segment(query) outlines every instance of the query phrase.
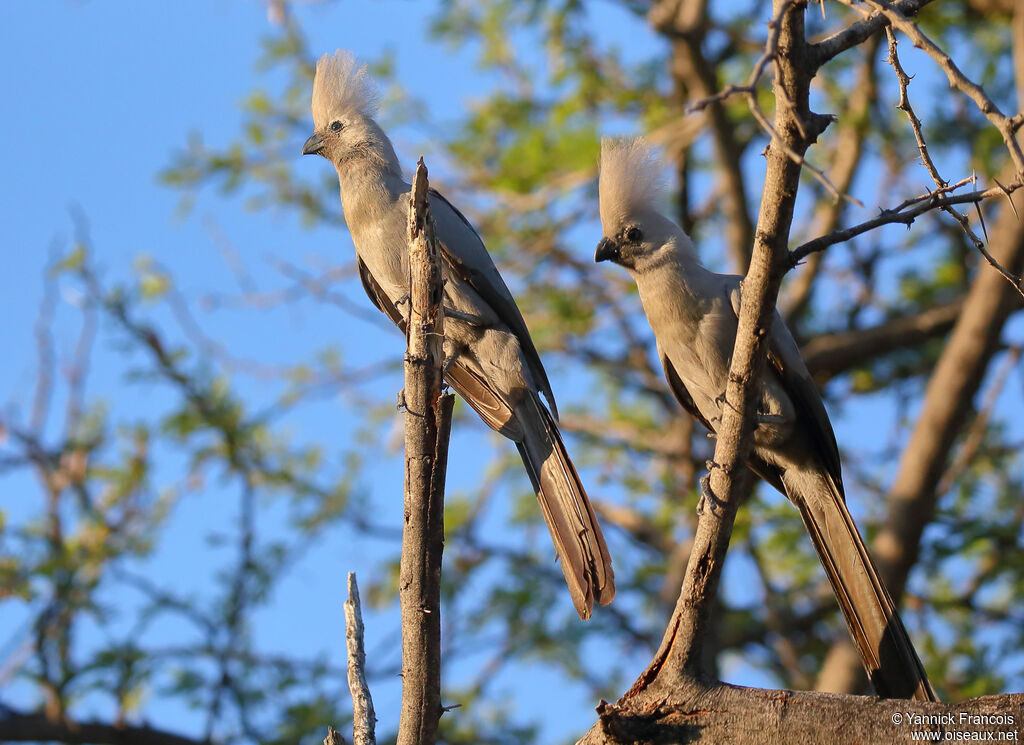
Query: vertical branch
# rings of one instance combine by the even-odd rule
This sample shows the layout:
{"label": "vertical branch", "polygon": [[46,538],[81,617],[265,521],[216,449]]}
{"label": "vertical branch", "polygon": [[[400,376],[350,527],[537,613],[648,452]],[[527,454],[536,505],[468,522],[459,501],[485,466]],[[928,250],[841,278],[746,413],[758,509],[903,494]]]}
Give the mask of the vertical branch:
{"label": "vertical branch", "polygon": [[771,323],[781,279],[786,270],[787,247],[801,170],[802,154],[827,124],[826,118],[811,113],[808,107],[811,74],[807,65],[803,15],[806,1],[773,0],[773,16],[778,19],[774,86],[776,113],[772,139],[767,151],[767,172],[749,271],[744,280],[738,328],[726,392],[726,403],[705,490],[708,502],[699,520],[682,589],[663,641],[651,664],[623,699],[630,698],[649,690],[651,695],[707,678],[702,666],[704,643],[740,496],[752,476],[742,465],[751,444],[758,383],[766,357],[767,330]]}
{"label": "vertical branch", "polygon": [[723,411],[709,481],[710,491],[721,500],[722,510],[707,509],[701,517],[682,595],[690,595],[684,639],[692,648],[683,660],[690,671],[699,662],[701,641],[735,517],[739,478],[749,478],[742,464],[751,444],[758,383],[766,357],[767,330],[770,326],[781,279],[785,271],[785,258],[801,167],[786,151],[794,151],[801,155],[810,143],[803,133],[810,117],[807,108],[810,74],[800,71],[805,44],[803,23],[804,3],[794,3],[787,9],[787,3],[774,0],[774,14],[782,13],[778,48],[787,52],[776,56],[776,73],[773,86],[777,103],[774,135],[767,152],[767,174],[750,267],[743,284],[744,293]]}
{"label": "vertical branch", "polygon": [[417,167],[410,200],[409,235],[410,290],[405,365],[405,462],[404,524],[399,583],[402,625],[402,661],[403,691],[397,745],[433,745],[440,713],[440,579],[443,544],[443,495],[453,396],[441,396],[443,345],[443,323],[441,262],[429,213],[427,172],[421,157]]}
{"label": "vertical branch", "polygon": [[[353,745],[376,745],[375,734],[375,725],[376,719],[372,699],[365,676],[365,656],[363,636],[364,627],[362,618],[360,601],[355,573],[351,571],[348,575],[348,598],[344,605],[346,628],[347,668],[347,679],[353,702]],[[327,737],[332,737],[330,729]]]}

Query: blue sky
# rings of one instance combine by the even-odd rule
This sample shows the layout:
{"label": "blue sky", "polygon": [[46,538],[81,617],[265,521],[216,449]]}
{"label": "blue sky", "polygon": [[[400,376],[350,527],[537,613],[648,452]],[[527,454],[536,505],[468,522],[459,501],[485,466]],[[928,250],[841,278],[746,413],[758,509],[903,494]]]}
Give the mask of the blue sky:
{"label": "blue sky", "polygon": [[[262,2],[195,1],[171,4],[84,2],[3,4],[0,8],[0,95],[12,104],[0,121],[0,146],[7,176],[2,181],[4,271],[0,277],[0,343],[12,353],[0,370],[0,406],[25,415],[36,374],[32,327],[42,294],[42,279],[51,245],[65,252],[73,239],[72,211],[84,215],[100,266],[108,281],[128,279],[140,255],[167,265],[184,297],[193,302],[210,290],[233,286],[233,278],[217,248],[218,239],[230,241],[259,282],[276,280],[268,256],[315,264],[319,255],[351,250],[348,235],[336,229],[307,230],[292,214],[247,211],[239,200],[202,192],[191,212],[180,213],[180,194],[159,184],[157,176],[194,131],[215,148],[236,138],[242,119],[240,103],[257,86],[274,85],[274,78],[254,71],[261,40],[271,29]],[[474,70],[472,51],[443,51],[423,39],[432,4],[403,1],[298,6],[312,49],[348,48],[365,59],[393,51],[401,85],[421,96],[439,78],[445,81],[443,95],[430,95],[430,110],[438,120],[455,119],[476,95],[484,96],[492,81]],[[251,629],[260,648],[312,655],[325,650],[333,664],[344,664],[341,606],[345,571],[355,570],[366,582],[379,571],[380,541],[349,532],[319,541],[279,587],[268,608],[257,613]],[[179,503],[153,559],[138,569],[162,586],[208,598],[211,566],[210,531],[231,535],[238,502],[236,491],[213,484]],[[344,319],[325,317],[322,307],[307,302],[284,313],[208,314],[200,319],[206,334],[230,340],[232,352],[273,362],[334,346],[332,335]],[[526,663],[499,677],[494,688],[544,722],[544,740],[562,739],[590,725],[594,702],[541,665]],[[105,400],[120,422],[161,404],[160,390],[123,384],[124,361],[109,334],[101,333],[90,374],[89,393]],[[345,413],[354,402],[334,397],[288,421],[297,441],[337,441],[339,450],[353,445],[355,419]],[[378,499],[378,522],[400,525],[401,466],[393,447],[369,473],[373,494],[394,494],[394,500]],[[376,358],[389,358],[401,344],[399,335],[356,321],[346,329],[346,341]],[[35,485],[24,475],[3,480],[0,504],[13,522],[35,512]],[[151,699],[144,710],[150,722],[199,735],[203,721],[176,703]],[[373,686],[383,729],[397,722],[398,683],[392,679]],[[500,444],[475,421],[454,439],[452,452],[484,445],[487,460]],[[65,303],[60,312],[55,348],[66,359],[79,331],[74,310]],[[8,602],[0,619],[0,640],[10,639],[29,610]],[[367,649],[383,649],[391,627],[368,611]],[[394,138],[404,160],[413,162],[415,142],[426,136],[412,124]],[[257,536],[272,539],[282,511],[270,506],[259,513]],[[449,492],[472,488],[480,476],[476,469],[452,469]],[[149,642],[168,644],[182,639],[182,630],[163,622],[149,631]],[[321,178],[326,164],[315,158],[298,158],[301,141],[295,141],[298,174]],[[27,687],[9,686],[3,700],[26,706],[34,704]],[[452,667],[449,676],[471,675],[487,656],[480,654]],[[87,697],[80,713],[109,717],[109,702]],[[240,389],[257,397],[269,392],[259,381],[239,380]],[[164,453],[163,477],[171,480],[182,459]],[[129,609],[135,598],[118,594],[104,599],[114,606]],[[87,624],[81,643],[104,635]],[[397,391],[401,384],[397,373],[381,385]],[[380,664],[397,660],[397,648],[391,648]],[[56,416],[50,420],[51,433],[61,424]]]}
{"label": "blue sky", "polygon": [[[265,6],[254,0],[192,0],[176,3],[122,2],[2,3],[0,13],[0,98],[9,103],[0,122],[2,232],[0,288],[0,347],[9,352],[0,370],[0,407],[24,411],[36,376],[32,327],[42,290],[42,276],[50,245],[69,246],[74,208],[86,217],[101,265],[109,279],[126,279],[139,255],[148,255],[170,268],[184,297],[194,302],[213,289],[232,286],[235,281],[218,248],[220,238],[233,244],[260,284],[277,280],[268,256],[314,265],[318,257],[352,249],[347,234],[336,229],[304,229],[292,213],[246,210],[240,198],[225,199],[210,189],[201,193],[192,211],[181,214],[179,193],[159,185],[157,175],[196,131],[214,148],[235,139],[242,120],[240,101],[256,87],[275,82],[254,70],[260,38],[270,31]],[[402,87],[428,100],[434,121],[453,120],[494,86],[494,79],[476,70],[472,49],[451,50],[430,42],[424,33],[435,4],[405,0],[298,5],[311,49],[349,48],[364,59],[393,51]],[[344,664],[341,606],[345,570],[373,577],[381,551],[379,540],[346,533],[319,541],[289,574],[268,608],[257,613],[252,632],[265,648],[312,654],[325,649],[334,664]],[[280,313],[210,313],[202,316],[203,330],[217,339],[230,339],[233,352],[274,362],[333,346],[343,320],[309,302]],[[220,523],[229,531],[238,506],[235,493],[212,482],[200,497],[182,500],[154,558],[145,568],[156,581],[202,594],[208,581],[206,533]],[[522,664],[505,673],[496,685],[543,722],[545,743],[581,732],[593,721],[592,700],[539,665]],[[338,454],[357,444],[356,420],[346,413],[360,402],[339,395],[306,409],[287,422],[298,441],[335,441]],[[124,419],[157,403],[152,390],[124,385],[119,376],[124,364],[108,336],[100,338],[89,388]],[[395,500],[377,499],[379,521],[400,524],[401,471],[393,448],[370,471],[362,488]],[[393,357],[401,339],[367,323],[353,321],[346,329],[346,346],[378,360]],[[892,418],[888,401],[861,399],[856,416],[836,417],[839,441],[872,447],[870,422],[879,411]],[[0,505],[14,517],[33,512],[34,486],[28,477],[0,480]],[[473,421],[457,433],[452,452],[468,452],[482,443],[486,460],[504,446]],[[146,707],[150,721],[178,723],[185,732],[199,732],[196,718],[159,700]],[[402,128],[395,139],[401,159],[411,165],[428,133],[413,123]],[[396,721],[397,682],[374,687],[381,722]],[[63,308],[57,341],[58,352],[67,355],[78,331],[73,311]],[[5,605],[0,621],[0,644],[21,624],[26,611]],[[450,491],[469,490],[480,480],[480,468],[454,469]],[[327,164],[316,158],[299,159],[300,140],[295,141],[298,174],[320,179]],[[385,625],[370,614],[367,645],[372,650],[386,643]],[[260,537],[272,537],[281,515],[271,505],[260,515]],[[599,2],[594,11],[599,22],[624,23],[624,14]],[[246,394],[268,396],[268,385],[249,379],[238,382]],[[1010,385],[1003,410],[1020,411],[1020,386]],[[462,661],[450,674],[470,676],[482,657]],[[736,668],[735,683],[771,683]],[[555,389],[571,400],[581,395],[556,378]],[[397,373],[373,392],[401,387]],[[26,703],[24,688],[0,693]],[[174,628],[157,628],[153,634],[173,640]],[[166,474],[178,464],[168,452]],[[1007,336],[1021,340],[1019,327]]]}

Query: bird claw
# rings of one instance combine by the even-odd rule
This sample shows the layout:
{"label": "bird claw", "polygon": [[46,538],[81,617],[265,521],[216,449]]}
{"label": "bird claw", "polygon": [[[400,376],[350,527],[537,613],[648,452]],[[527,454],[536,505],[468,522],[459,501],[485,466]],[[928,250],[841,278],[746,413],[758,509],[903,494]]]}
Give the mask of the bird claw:
{"label": "bird claw", "polygon": [[711,514],[717,517],[722,516],[715,510],[724,508],[725,502],[717,498],[712,491],[710,483],[711,474],[708,473],[701,477],[700,482],[701,496],[698,502],[696,511],[699,516],[703,515],[705,506],[710,502],[711,508]]}

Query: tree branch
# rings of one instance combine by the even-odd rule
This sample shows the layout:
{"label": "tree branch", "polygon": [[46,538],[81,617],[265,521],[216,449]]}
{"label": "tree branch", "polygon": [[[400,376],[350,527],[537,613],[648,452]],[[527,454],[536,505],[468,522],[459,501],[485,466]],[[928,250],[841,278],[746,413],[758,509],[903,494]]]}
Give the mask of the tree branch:
{"label": "tree branch", "polygon": [[68,719],[54,720],[40,714],[29,714],[13,711],[5,707],[0,712],[0,742],[60,742],[69,744],[115,745],[207,745],[209,741],[190,738],[145,726],[119,725],[94,721],[76,722]]}
{"label": "tree branch", "polygon": [[[836,56],[849,49],[860,44],[879,31],[887,24],[886,18],[880,13],[876,12],[817,43],[810,46],[809,59],[815,70]],[[933,0],[902,0],[891,6],[905,16],[914,15]]]}
{"label": "tree branch", "polygon": [[[713,462],[705,485],[710,509],[705,508],[699,519],[680,595],[661,644],[651,663],[621,700],[620,707],[627,701],[649,707],[680,691],[708,685],[702,665],[705,640],[738,503],[752,476],[742,464],[751,445],[758,384],[765,361],[767,333],[773,314],[780,281],[786,270],[786,249],[801,170],[800,162],[790,157],[791,151],[802,155],[811,141],[804,135],[812,115],[807,107],[810,77],[803,67],[804,36],[803,17],[805,2],[774,0],[773,16],[777,19],[778,49],[788,50],[777,58],[774,85],[777,103],[774,135],[767,152],[768,168],[750,268],[744,281],[739,323]],[[591,735],[605,727],[603,717]]]}
{"label": "tree branch", "polygon": [[824,250],[832,246],[884,225],[899,223],[910,226],[919,215],[933,210],[960,204],[975,203],[997,196],[1008,196],[1024,185],[1024,181],[1018,180],[1005,186],[999,185],[958,195],[946,195],[956,189],[974,180],[966,179],[959,182],[923,195],[911,198],[894,207],[882,210],[878,216],[848,228],[836,230],[807,242],[789,251],[789,268],[797,266],[804,258],[815,252]]}
{"label": "tree branch", "polygon": [[453,395],[441,396],[444,322],[440,257],[429,212],[427,172],[421,157],[418,163],[411,195],[409,217],[410,305],[405,363],[405,462],[404,523],[399,582],[402,625],[402,703],[397,745],[433,745],[440,714],[440,580],[443,545],[443,497]]}
{"label": "tree branch", "polygon": [[353,702],[353,745],[375,745],[375,725],[376,719],[372,699],[365,676],[364,628],[358,589],[355,573],[349,571],[347,580],[348,588],[348,598],[344,605],[344,612],[346,624],[347,678]]}
{"label": "tree branch", "polygon": [[[937,742],[947,733],[970,734],[992,732],[994,740],[1014,740],[1024,716],[1024,693],[981,697],[958,703],[925,702],[809,692],[747,688],[720,684],[706,688],[692,684],[648,705],[630,701],[613,705],[602,702],[597,708],[599,720],[577,745],[620,745],[640,743],[679,745],[686,743],[743,743],[747,745],[775,745],[780,742],[810,745],[859,742],[877,745],[905,745],[914,731],[933,733]],[[934,717],[938,725],[914,717]]]}
{"label": "tree branch", "polygon": [[[916,47],[920,48],[934,60],[946,74],[950,86],[962,92],[975,103],[980,111],[1000,133],[1009,151],[1019,179],[1024,177],[1024,153],[1015,138],[1016,130],[1021,126],[1019,117],[1008,117],[1004,115],[980,85],[967,78],[948,55],[920,30],[917,24],[910,21],[900,7],[881,0],[863,0],[884,16],[886,22],[897,28],[911,39]],[[849,4],[855,0],[841,0]]]}

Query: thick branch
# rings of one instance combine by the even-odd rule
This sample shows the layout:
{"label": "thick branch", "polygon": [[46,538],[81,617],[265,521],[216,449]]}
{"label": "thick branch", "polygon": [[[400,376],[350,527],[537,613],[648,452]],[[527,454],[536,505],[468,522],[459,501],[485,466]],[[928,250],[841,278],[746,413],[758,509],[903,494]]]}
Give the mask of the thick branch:
{"label": "thick branch", "polygon": [[41,714],[26,714],[4,709],[0,719],[0,742],[60,742],[69,744],[122,745],[206,745],[207,741],[190,738],[145,726],[119,725],[94,721],[78,722],[67,720],[52,720]]}
{"label": "thick branch", "polygon": [[[643,705],[630,702],[613,705],[602,703],[598,708],[599,721],[580,741],[580,745],[620,745],[652,742],[661,745],[682,745],[686,743],[743,743],[749,745],[796,743],[803,745],[832,745],[836,743],[862,743],[903,745],[912,741],[913,732],[937,733],[936,742],[942,742],[947,733],[969,735],[979,733],[976,739],[985,740],[985,733],[993,732],[993,741],[1014,741],[1024,718],[1024,693],[981,697],[957,703],[924,702],[807,692],[745,688],[721,684],[710,687],[691,685],[674,691],[659,701]],[[948,724],[935,725],[915,717],[933,717]]]}
{"label": "thick branch", "polygon": [[810,142],[804,135],[810,115],[807,105],[810,76],[804,70],[804,2],[775,0],[773,14],[779,21],[777,48],[787,50],[776,59],[775,91],[777,104],[774,136],[767,152],[768,168],[750,268],[743,284],[744,290],[723,415],[708,483],[710,500],[698,522],[687,570],[677,605],[655,658],[624,698],[649,702],[702,678],[703,646],[738,503],[750,474],[742,465],[751,443],[759,377],[765,361],[767,332],[772,319],[781,277],[786,269],[787,245],[801,169],[800,163],[789,155],[794,151],[801,156]]}
{"label": "thick branch", "polygon": [[440,580],[443,545],[443,496],[453,396],[441,396],[443,341],[442,283],[440,257],[429,212],[427,172],[420,158],[414,181],[409,213],[410,309],[405,367],[405,464],[404,523],[399,583],[402,624],[402,703],[397,745],[433,745],[441,712],[440,689]]}
{"label": "thick branch", "polygon": [[824,381],[849,370],[854,366],[864,364],[897,351],[915,348],[925,342],[940,337],[952,328],[963,305],[963,298],[910,315],[898,317],[871,327],[839,333],[825,334],[810,339],[801,349],[805,361],[809,370],[818,381]]}

